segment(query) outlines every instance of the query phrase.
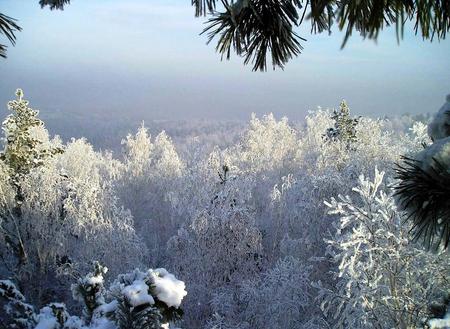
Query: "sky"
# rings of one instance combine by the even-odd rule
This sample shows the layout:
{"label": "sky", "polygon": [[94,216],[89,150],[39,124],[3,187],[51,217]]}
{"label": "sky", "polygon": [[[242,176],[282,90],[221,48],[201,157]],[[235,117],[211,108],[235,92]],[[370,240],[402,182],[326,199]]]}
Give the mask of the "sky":
{"label": "sky", "polygon": [[405,39],[398,45],[394,29],[388,29],[381,34],[377,43],[354,34],[344,49],[339,49],[344,36],[335,28],[332,34],[311,35],[307,26],[297,32],[307,39],[303,53],[289,62],[285,69],[265,72],[252,72],[251,66],[244,66],[241,57],[222,62],[213,45],[206,45],[206,36],[199,34],[204,26],[204,18],[195,18],[190,0],[75,0],[63,11],[41,10],[37,0],[0,0],[0,12],[18,19],[23,31],[17,34],[17,45],[8,47],[8,58],[0,61],[0,107],[6,108],[7,101],[13,98],[15,89],[21,87],[33,106],[42,112],[77,113],[87,117],[92,114],[100,114],[112,118],[122,116],[145,117],[157,120],[196,119],[240,120],[249,118],[253,111],[259,115],[272,112],[278,117],[285,116],[300,121],[308,112],[319,107],[337,107],[342,98],[347,101],[353,113],[376,117],[406,113],[417,114],[437,111],[450,91],[450,38],[440,42],[424,41],[409,28],[405,29]]}

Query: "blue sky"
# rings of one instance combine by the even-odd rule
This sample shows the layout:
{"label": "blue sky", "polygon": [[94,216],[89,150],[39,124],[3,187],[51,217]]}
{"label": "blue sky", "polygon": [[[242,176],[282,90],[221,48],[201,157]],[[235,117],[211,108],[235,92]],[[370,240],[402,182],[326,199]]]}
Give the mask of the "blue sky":
{"label": "blue sky", "polygon": [[307,40],[303,54],[291,61],[285,69],[262,73],[253,71],[238,58],[228,61],[221,61],[212,44],[207,46],[205,36],[200,36],[204,19],[195,17],[189,0],[75,0],[63,11],[41,10],[37,0],[0,0],[1,12],[18,19],[23,31],[17,35],[17,46],[8,48],[8,60],[0,60],[0,104],[5,104],[13,95],[15,88],[21,87],[34,106],[43,112],[56,110],[89,114],[96,113],[112,115],[118,113],[162,119],[249,119],[251,111],[260,114],[272,112],[279,116],[285,115],[293,119],[301,119],[311,108],[337,106],[341,99],[346,99],[354,113],[378,116],[390,114],[435,112],[450,92],[450,39],[431,43],[415,36],[411,29],[405,29],[405,39],[398,46],[393,28],[382,33],[377,44],[370,40],[363,41],[359,35],[353,36],[344,50],[339,50],[343,35],[335,29],[332,34],[310,35],[307,27],[299,31]]}

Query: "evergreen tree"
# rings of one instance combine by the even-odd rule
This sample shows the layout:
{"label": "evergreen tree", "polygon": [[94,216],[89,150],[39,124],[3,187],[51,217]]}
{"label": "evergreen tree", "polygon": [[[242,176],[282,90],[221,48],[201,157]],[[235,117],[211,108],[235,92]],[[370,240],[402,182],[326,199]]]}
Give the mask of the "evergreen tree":
{"label": "evergreen tree", "polygon": [[2,124],[2,128],[4,135],[4,150],[0,152],[0,160],[8,169],[11,184],[15,190],[15,207],[9,211],[5,211],[5,209],[0,209],[0,225],[3,234],[8,246],[14,251],[18,259],[19,266],[27,262],[27,255],[22,238],[22,234],[19,228],[22,213],[21,208],[24,198],[22,191],[21,182],[26,175],[34,168],[41,166],[45,163],[45,160],[62,151],[60,148],[51,148],[44,145],[43,141],[35,137],[33,133],[38,129],[44,127],[43,121],[38,118],[38,111],[32,109],[28,106],[29,102],[23,98],[24,95],[22,89],[17,89],[16,93],[17,99],[8,103],[8,109],[13,112],[6,119]]}
{"label": "evergreen tree", "polygon": [[356,127],[358,123],[358,119],[350,117],[350,110],[345,100],[340,103],[339,110],[334,110],[331,118],[334,120],[334,127],[328,129],[326,133],[327,140],[338,140],[346,145],[347,148],[350,148],[352,144],[357,141],[356,132]]}
{"label": "evergreen tree", "polygon": [[16,93],[17,99],[8,103],[8,109],[12,112],[2,124],[2,128],[4,135],[5,145],[4,150],[0,152],[0,160],[7,164],[11,171],[15,184],[19,178],[28,173],[32,169],[42,165],[46,159],[57,153],[63,152],[60,148],[51,148],[43,147],[43,142],[33,135],[33,129],[45,126],[43,121],[38,118],[38,111],[34,110],[28,106],[29,102],[23,98],[24,94],[21,89],[17,89]]}

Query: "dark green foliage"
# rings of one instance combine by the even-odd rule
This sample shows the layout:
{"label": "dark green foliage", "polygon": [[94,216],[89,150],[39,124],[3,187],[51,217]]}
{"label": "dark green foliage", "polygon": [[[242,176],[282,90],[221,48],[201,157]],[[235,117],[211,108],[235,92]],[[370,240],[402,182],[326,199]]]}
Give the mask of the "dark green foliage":
{"label": "dark green foliage", "polygon": [[[0,35],[4,34],[12,45],[15,45],[16,35],[15,37],[15,32],[17,31],[21,31],[21,28],[16,24],[16,20],[1,13],[0,14]],[[6,50],[7,46],[6,45],[0,44],[0,57],[6,58]]]}
{"label": "dark green foliage", "polygon": [[338,110],[335,109],[333,112],[332,118],[335,122],[334,127],[328,129],[325,136],[327,140],[332,141],[339,141],[345,144],[348,150],[350,149],[352,144],[357,141],[356,132],[356,127],[358,123],[358,119],[350,117],[350,110],[348,106],[345,101],[342,101]]}
{"label": "dark green foliage", "polygon": [[56,9],[61,10],[63,10],[65,5],[68,4],[70,4],[70,0],[40,0],[39,3],[42,9],[43,8],[46,6],[47,6],[52,10]]}
{"label": "dark green foliage", "polygon": [[219,1],[224,5],[224,10],[220,12],[215,11],[216,0],[192,0],[197,15],[202,14],[214,16],[208,21],[209,41],[217,36],[218,40],[216,48],[225,58],[230,58],[230,48],[234,48],[235,53],[244,57],[244,63],[253,63],[253,70],[266,70],[266,58],[271,56],[273,66],[284,67],[288,60],[301,52],[302,47],[299,42],[300,38],[291,27],[303,24],[305,17],[311,21],[311,32],[318,33],[326,31],[331,32],[332,25],[336,23],[340,30],[345,30],[345,35],[342,47],[355,30],[365,38],[377,39],[379,32],[386,26],[395,25],[398,39],[402,37],[406,21],[414,21],[414,31],[425,39],[444,39],[450,28],[450,0],[394,0],[382,1],[364,0],[360,1],[352,0],[339,1],[335,0],[297,0],[275,1],[253,0]]}
{"label": "dark green foliage", "polygon": [[439,301],[434,302],[429,305],[429,312],[432,316],[430,317],[435,318],[439,318],[441,319],[445,317],[448,311],[450,311],[450,292],[448,292],[446,296],[445,296]]}
{"label": "dark green foliage", "polygon": [[212,12],[216,7],[216,1],[214,0],[191,0],[191,4],[196,7],[195,8],[195,14],[197,17],[200,16],[205,15],[209,12]]}
{"label": "dark green foliage", "polygon": [[208,43],[212,41],[217,35],[219,39],[216,49],[224,58],[230,59],[232,47],[239,56],[244,56],[244,64],[254,63],[254,70],[267,70],[266,58],[269,48],[272,55],[272,65],[283,67],[288,60],[300,53],[303,48],[299,41],[307,41],[299,36],[292,30],[299,18],[296,7],[297,1],[281,0],[247,0],[234,2],[223,1],[225,8],[224,12],[215,14],[208,22],[208,26],[202,33],[208,32]]}
{"label": "dark green foliage", "polygon": [[[25,303],[25,298],[12,282],[8,280],[0,280],[0,329],[12,328],[21,329],[33,329],[44,318],[53,317],[59,324],[58,328],[73,328],[67,326],[68,322],[83,324],[88,328],[101,318],[110,321],[120,329],[160,329],[162,325],[170,322],[175,323],[181,320],[183,312],[180,308],[170,307],[165,303],[159,300],[149,277],[145,281],[147,286],[150,287],[148,293],[152,295],[152,301],[133,306],[126,295],[122,293],[123,285],[132,284],[133,277],[145,274],[137,270],[131,273],[121,275],[116,282],[120,282],[119,286],[115,286],[117,295],[108,295],[109,303],[106,303],[105,298],[111,291],[107,292],[103,286],[103,276],[107,271],[106,267],[95,261],[94,271],[79,279],[77,283],[72,286],[73,297],[83,305],[83,317],[70,316],[63,303],[49,303],[36,314],[33,306]],[[1,314],[5,309],[9,311],[5,314]]]}
{"label": "dark green foliage", "polygon": [[120,301],[114,317],[119,329],[127,329],[131,328],[136,329],[160,329],[163,322],[163,316],[158,308],[154,306],[147,304],[141,305],[134,307],[128,303],[128,302],[125,298]]}
{"label": "dark green foliage", "polygon": [[107,268],[98,262],[94,262],[94,271],[90,273],[85,277],[79,279],[77,284],[75,284],[72,288],[74,292],[78,299],[82,298],[83,304],[83,317],[89,322],[92,318],[93,313],[96,308],[104,303],[104,296],[105,290],[103,284],[103,280],[93,280],[93,278],[102,278],[105,273],[107,272]]}
{"label": "dark green foliage", "polygon": [[47,306],[51,309],[52,313],[57,320],[58,323],[62,328],[67,320],[68,320],[69,316],[69,315],[64,304],[58,303],[51,303]]}
{"label": "dark green foliage", "polygon": [[[267,58],[271,56],[272,66],[283,68],[290,59],[300,54],[303,48],[301,41],[307,41],[295,33],[293,28],[301,25],[308,18],[313,33],[330,32],[332,25],[336,23],[340,30],[345,30],[345,36],[342,45],[343,47],[355,30],[364,38],[377,39],[380,31],[386,26],[395,25],[398,39],[402,38],[405,24],[409,21],[414,22],[414,31],[425,39],[444,39],[450,28],[450,0],[387,0],[383,1],[365,0],[222,0],[191,0],[196,16],[212,15],[204,32],[208,32],[208,43],[218,36],[216,50],[225,58],[230,58],[232,48],[240,56],[244,57],[244,64],[253,63],[253,70],[267,70]],[[15,42],[14,31],[21,30],[10,17],[0,14],[0,34],[5,34],[11,43]],[[62,10],[66,4],[70,4],[70,0],[40,0],[39,4],[43,7]],[[6,46],[0,44],[0,56],[5,57]],[[221,11],[216,11],[217,3],[221,4]]]}
{"label": "dark green foliage", "polygon": [[[34,311],[33,307],[25,302],[25,297],[18,291],[13,283],[8,280],[0,280],[0,328],[8,328],[27,329],[31,327],[30,320],[34,316]],[[5,311],[9,308],[9,312]]]}
{"label": "dark green foliage", "polygon": [[422,169],[420,161],[406,157],[404,157],[402,163],[397,165],[396,172],[399,183],[395,188],[400,207],[407,211],[408,215],[407,220],[411,220],[413,225],[412,230],[413,236],[415,240],[422,239],[427,248],[443,246],[441,247],[448,248],[450,240],[450,173],[447,168],[435,160],[435,166],[430,168],[431,172],[427,172]]}

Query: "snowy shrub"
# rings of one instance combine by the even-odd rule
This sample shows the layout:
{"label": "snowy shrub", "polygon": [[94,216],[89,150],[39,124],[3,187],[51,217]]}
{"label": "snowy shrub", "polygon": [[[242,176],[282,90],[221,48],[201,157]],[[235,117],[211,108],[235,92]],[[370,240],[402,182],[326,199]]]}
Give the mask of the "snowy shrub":
{"label": "snowy shrub", "polygon": [[0,281],[0,297],[6,317],[0,316],[0,323],[12,328],[32,329],[131,329],[168,328],[169,323],[174,323],[180,320],[182,315],[181,303],[186,294],[184,282],[177,280],[175,276],[164,269],[149,270],[143,273],[137,269],[132,272],[120,275],[112,284],[109,289],[104,289],[104,279],[103,275],[107,273],[107,268],[95,262],[93,272],[79,278],[77,283],[72,285],[73,298],[84,305],[82,316],[70,316],[64,303],[51,303],[35,312],[33,306],[26,304],[24,296],[19,292],[11,281]]}
{"label": "snowy shrub", "polygon": [[307,328],[303,325],[314,316],[308,311],[311,303],[310,268],[292,257],[287,257],[277,262],[276,266],[254,279],[243,281],[236,292],[225,289],[215,292],[212,301],[214,313],[213,319],[209,322],[208,327],[213,328]]}
{"label": "snowy shrub", "polygon": [[359,186],[353,189],[359,200],[355,201],[348,196],[337,199],[332,198],[330,202],[326,202],[331,214],[340,215],[336,234],[329,242],[329,251],[338,267],[334,284],[329,287],[321,286],[320,295],[323,299],[322,306],[336,328],[388,328],[395,327],[406,328],[423,326],[426,318],[430,316],[428,308],[430,304],[446,295],[450,288],[450,258],[448,253],[442,252],[434,254],[428,252],[408,241],[408,234],[410,226],[403,224],[402,213],[397,210],[392,196],[383,192],[382,187],[384,174],[376,170],[374,180],[369,180],[361,175],[359,179]]}

